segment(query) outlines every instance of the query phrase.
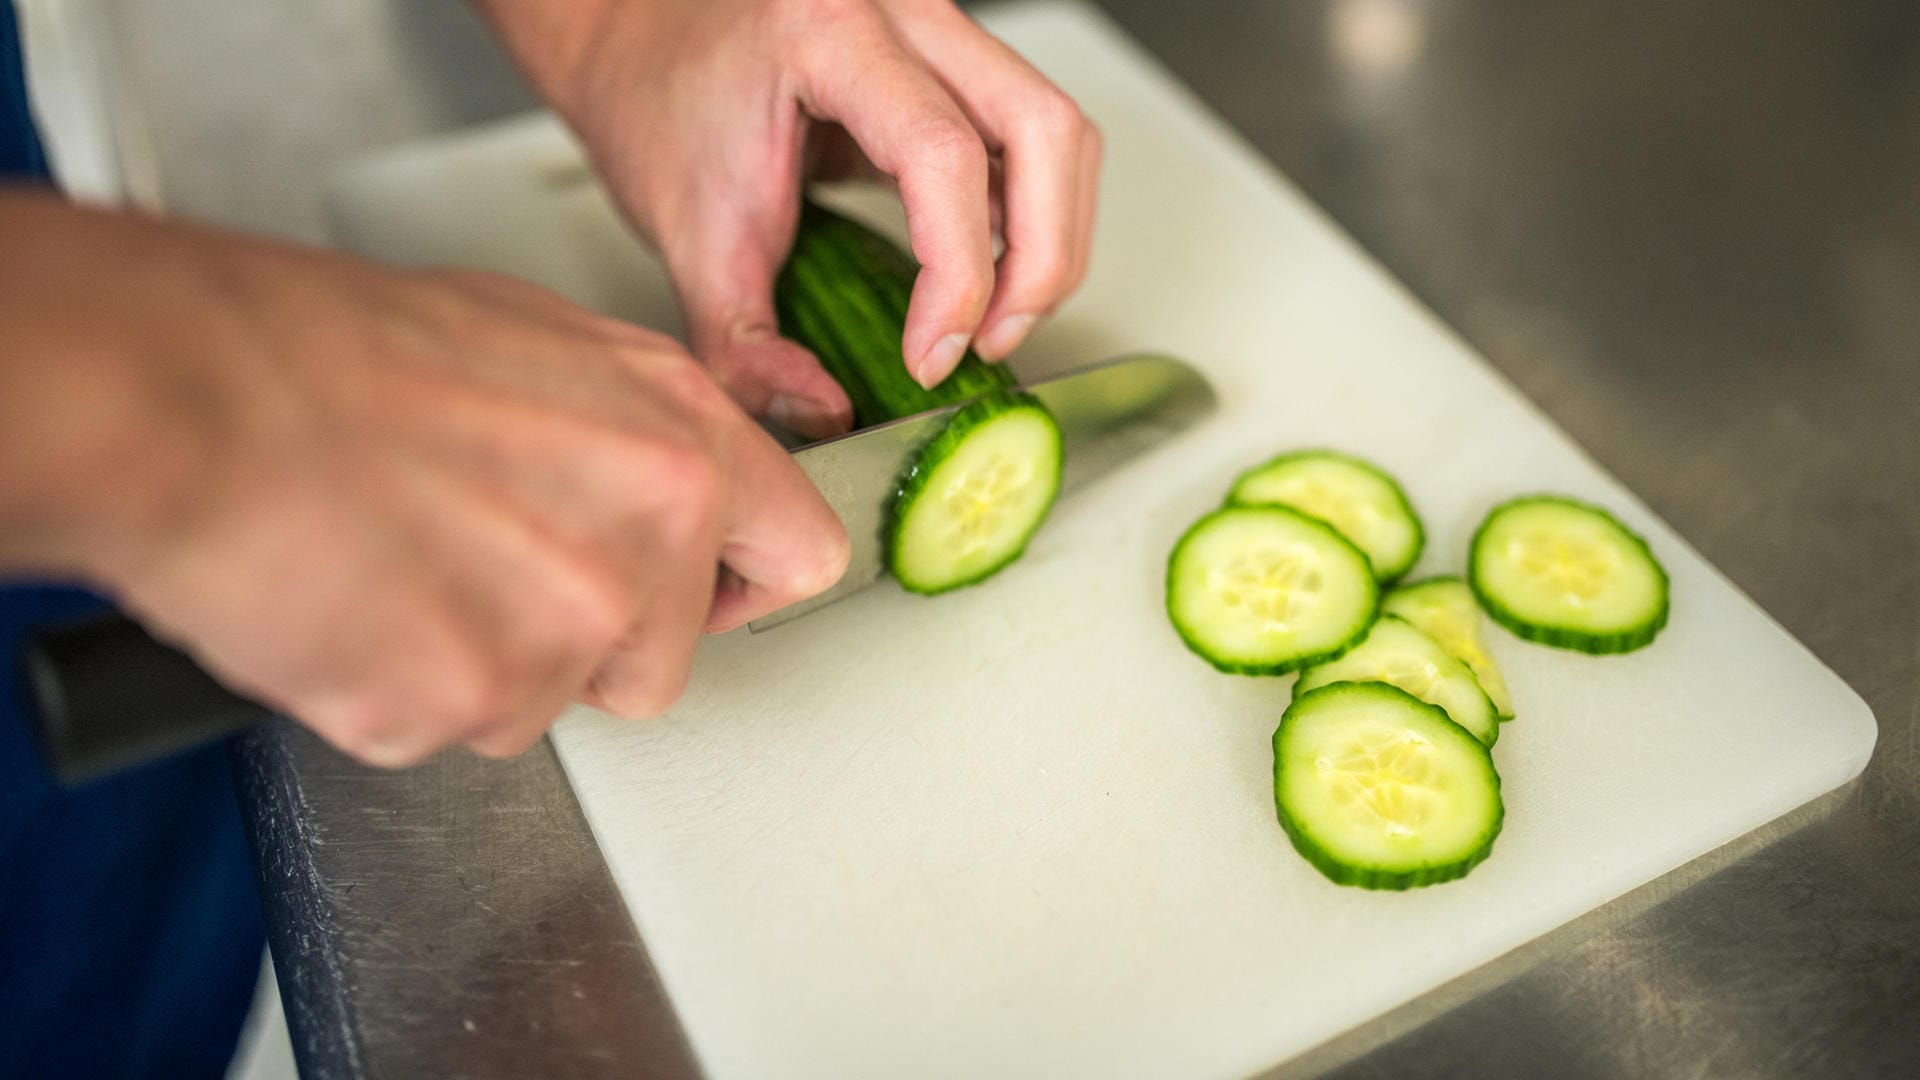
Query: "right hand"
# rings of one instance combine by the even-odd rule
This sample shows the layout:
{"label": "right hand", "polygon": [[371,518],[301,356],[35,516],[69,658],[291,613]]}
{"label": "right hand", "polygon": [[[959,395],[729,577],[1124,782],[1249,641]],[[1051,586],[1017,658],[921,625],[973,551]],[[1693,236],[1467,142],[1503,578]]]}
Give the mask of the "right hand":
{"label": "right hand", "polygon": [[[455,741],[490,755],[512,755],[534,743],[569,700],[581,699],[630,717],[660,713],[681,694],[700,632],[726,630],[830,586],[845,569],[848,542],[834,515],[796,466],[670,338],[593,314],[531,285],[482,274],[398,271],[331,254],[60,207],[46,200],[0,200],[0,223],[14,271],[0,271],[0,295],[12,339],[0,363],[47,364],[45,413],[67,411],[66,458],[45,445],[38,535],[65,537],[62,562],[110,590],[154,631],[183,645],[223,681],[303,721],[341,748],[372,764],[405,765]],[[110,508],[60,500],[89,486],[121,489]],[[63,367],[88,389],[63,399],[56,387]],[[127,491],[128,470],[146,477]]]}

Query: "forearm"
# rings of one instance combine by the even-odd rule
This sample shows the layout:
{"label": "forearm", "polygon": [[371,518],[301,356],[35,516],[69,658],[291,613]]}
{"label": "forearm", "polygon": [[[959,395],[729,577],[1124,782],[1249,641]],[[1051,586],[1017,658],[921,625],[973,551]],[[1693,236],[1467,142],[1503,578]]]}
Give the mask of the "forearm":
{"label": "forearm", "polygon": [[204,395],[176,360],[180,327],[195,323],[195,312],[180,308],[177,276],[190,271],[168,243],[163,226],[78,208],[40,192],[0,187],[0,362],[0,573],[47,573],[103,579],[124,553],[132,532],[178,511],[166,504],[182,478],[202,464],[206,434],[181,421]]}
{"label": "forearm", "polygon": [[582,67],[581,59],[591,46],[595,29],[603,23],[603,14],[610,4],[635,0],[469,0],[473,7],[487,20],[512,57],[540,93],[564,111],[568,106],[570,75]]}

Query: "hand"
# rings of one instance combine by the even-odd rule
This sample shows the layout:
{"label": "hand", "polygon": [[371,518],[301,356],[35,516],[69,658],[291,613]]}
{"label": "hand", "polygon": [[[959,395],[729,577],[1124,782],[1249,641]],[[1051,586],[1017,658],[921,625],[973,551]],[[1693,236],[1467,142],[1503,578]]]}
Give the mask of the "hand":
{"label": "hand", "polygon": [[383,766],[411,762],[452,741],[498,756],[524,750],[576,696],[628,716],[661,712],[681,693],[700,631],[726,629],[827,587],[844,569],[848,542],[830,510],[788,457],[669,338],[599,317],[535,287],[488,275],[392,271],[344,257],[0,195],[0,228],[9,256],[0,270],[0,459],[10,462],[0,493],[0,567],[69,570],[105,586],[154,630],[179,642],[234,687],[291,713],[352,754]]}
{"label": "hand", "polygon": [[[946,0],[562,0],[545,4],[479,0],[536,84],[578,131],[628,217],[662,252],[679,291],[694,351],[742,406],[810,437],[846,430],[852,412],[843,392],[803,349],[778,337],[770,292],[795,229],[801,182],[809,167],[874,169],[898,183],[921,270],[901,347],[908,369],[928,387],[949,375],[970,339],[983,357],[1002,358],[1079,285],[1087,266],[1101,156],[1100,134],[1066,95]],[[991,230],[998,224],[1006,245],[996,267]]]}

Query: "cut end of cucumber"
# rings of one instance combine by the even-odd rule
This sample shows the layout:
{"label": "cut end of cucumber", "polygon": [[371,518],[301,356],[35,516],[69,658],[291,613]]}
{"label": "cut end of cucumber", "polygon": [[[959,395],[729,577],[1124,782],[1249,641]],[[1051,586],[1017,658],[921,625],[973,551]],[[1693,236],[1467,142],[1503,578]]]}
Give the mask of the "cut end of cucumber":
{"label": "cut end of cucumber", "polygon": [[1297,698],[1321,686],[1341,681],[1386,683],[1408,693],[1422,701],[1442,708],[1449,718],[1490,747],[1500,734],[1496,708],[1468,666],[1433,638],[1397,616],[1382,615],[1361,643],[1338,659],[1303,670],[1293,692]]}
{"label": "cut end of cucumber", "polygon": [[1458,879],[1487,857],[1504,821],[1499,778],[1486,747],[1439,709],[1385,684],[1339,682],[1310,691],[1289,706],[1274,737],[1276,802],[1280,824],[1299,853],[1336,884],[1398,890]]}
{"label": "cut end of cucumber", "polygon": [[1018,558],[1052,506],[1060,485],[1063,440],[1056,420],[1037,400],[1025,394],[995,395],[967,406],[923,449],[903,481],[895,507],[889,550],[890,570],[903,587],[921,594],[936,594],[982,581]]}
{"label": "cut end of cucumber", "polygon": [[1337,656],[1363,637],[1377,612],[1378,590],[1364,555],[1325,523],[1283,506],[1227,507],[1201,518],[1183,536],[1170,556],[1167,577],[1167,609],[1173,625],[1192,650],[1224,672],[1245,674],[1282,674]]}
{"label": "cut end of cucumber", "polygon": [[1231,505],[1285,505],[1326,522],[1367,555],[1376,579],[1389,583],[1414,566],[1424,545],[1424,530],[1403,490],[1386,472],[1363,460],[1326,449],[1287,453],[1241,473],[1227,495]]}
{"label": "cut end of cucumber", "polygon": [[1474,535],[1469,561],[1469,579],[1473,592],[1489,616],[1521,638],[1595,655],[1630,652],[1651,643],[1666,623],[1669,610],[1669,579],[1645,541],[1604,509],[1563,496],[1537,495],[1515,498],[1494,508]]}
{"label": "cut end of cucumber", "polygon": [[1510,689],[1498,664],[1486,648],[1481,629],[1481,609],[1468,584],[1457,576],[1436,576],[1393,589],[1382,602],[1382,613],[1406,620],[1468,666],[1491,701],[1501,722],[1514,719],[1514,707]]}

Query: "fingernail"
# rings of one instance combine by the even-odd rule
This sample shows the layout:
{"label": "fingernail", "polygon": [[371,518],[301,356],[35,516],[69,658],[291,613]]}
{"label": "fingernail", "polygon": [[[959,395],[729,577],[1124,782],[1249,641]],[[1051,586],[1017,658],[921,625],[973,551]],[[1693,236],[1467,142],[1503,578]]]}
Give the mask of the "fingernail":
{"label": "fingernail", "polygon": [[927,351],[913,376],[926,388],[931,389],[946,377],[957,364],[968,347],[970,339],[967,334],[955,333],[941,338]]}
{"label": "fingernail", "polygon": [[828,407],[812,399],[782,394],[773,397],[768,404],[767,413],[769,419],[792,433],[811,438],[826,437],[838,433],[841,425],[838,419]]}
{"label": "fingernail", "polygon": [[976,341],[975,348],[984,358],[995,360],[1003,358],[1019,346],[1036,322],[1036,316],[1028,314],[1005,316],[985,335]]}

